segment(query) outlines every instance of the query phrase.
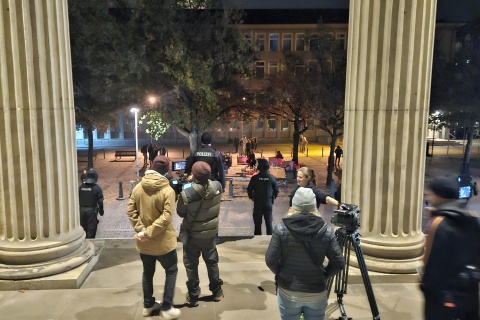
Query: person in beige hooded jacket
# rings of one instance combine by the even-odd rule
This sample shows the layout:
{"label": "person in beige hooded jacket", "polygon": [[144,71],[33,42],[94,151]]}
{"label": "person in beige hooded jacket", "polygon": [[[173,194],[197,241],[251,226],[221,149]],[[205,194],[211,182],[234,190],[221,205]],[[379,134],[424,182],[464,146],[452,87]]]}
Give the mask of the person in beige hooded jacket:
{"label": "person in beige hooded jacket", "polygon": [[[154,311],[161,309],[160,314],[163,320],[176,319],[180,316],[181,311],[172,306],[178,268],[177,266],[176,233],[172,224],[172,216],[175,212],[175,192],[170,186],[169,181],[166,176],[169,172],[170,160],[164,156],[157,156],[153,162],[152,170],[147,170],[140,183],[135,186],[129,199],[127,215],[136,233],[136,246],[143,264],[143,274],[142,283],[144,299],[143,316],[148,317]],[[162,305],[153,296],[153,279],[156,261],[160,262],[165,271],[166,277]]]}

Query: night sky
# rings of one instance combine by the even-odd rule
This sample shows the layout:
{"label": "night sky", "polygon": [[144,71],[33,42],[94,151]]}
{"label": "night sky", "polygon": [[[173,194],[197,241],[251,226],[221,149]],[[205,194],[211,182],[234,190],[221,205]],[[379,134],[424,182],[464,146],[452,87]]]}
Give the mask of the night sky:
{"label": "night sky", "polygon": [[[329,8],[344,9],[349,7],[349,0],[224,0],[224,3],[233,3],[237,6],[243,9],[287,9],[318,8]],[[454,22],[458,22],[469,21],[475,18],[480,18],[480,0],[438,0],[437,9],[437,21]],[[354,1],[362,1],[360,0],[351,0]],[[391,1],[389,0],[380,0],[383,1]]]}

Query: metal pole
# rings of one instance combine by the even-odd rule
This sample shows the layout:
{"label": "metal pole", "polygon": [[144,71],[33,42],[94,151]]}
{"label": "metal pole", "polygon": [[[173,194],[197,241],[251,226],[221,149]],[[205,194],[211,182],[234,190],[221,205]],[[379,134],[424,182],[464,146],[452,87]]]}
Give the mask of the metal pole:
{"label": "metal pole", "polygon": [[118,195],[117,200],[124,200],[125,198],[123,194],[123,189],[122,182],[119,182],[119,197]]}
{"label": "metal pole", "polygon": [[138,184],[139,180],[139,169],[138,144],[138,110],[136,110],[135,113],[135,132],[136,150],[136,177],[137,177],[136,181]]}

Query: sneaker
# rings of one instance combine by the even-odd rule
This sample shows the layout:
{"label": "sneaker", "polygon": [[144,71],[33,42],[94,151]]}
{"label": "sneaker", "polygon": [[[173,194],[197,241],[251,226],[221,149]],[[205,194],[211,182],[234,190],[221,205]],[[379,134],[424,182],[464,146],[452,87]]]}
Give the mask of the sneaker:
{"label": "sneaker", "polygon": [[186,302],[187,306],[191,307],[195,307],[199,305],[198,302],[198,296],[191,296],[187,291],[186,298]]}
{"label": "sneaker", "polygon": [[217,302],[221,300],[223,298],[224,298],[223,290],[221,288],[219,289],[215,292],[213,292],[213,301]]}
{"label": "sneaker", "polygon": [[154,311],[160,310],[161,306],[161,302],[160,301],[156,301],[152,307],[148,308],[143,308],[143,317],[149,317],[152,313]]}
{"label": "sneaker", "polygon": [[181,312],[179,309],[172,307],[169,310],[163,311],[160,312],[160,316],[162,320],[168,320],[177,319],[181,316]]}

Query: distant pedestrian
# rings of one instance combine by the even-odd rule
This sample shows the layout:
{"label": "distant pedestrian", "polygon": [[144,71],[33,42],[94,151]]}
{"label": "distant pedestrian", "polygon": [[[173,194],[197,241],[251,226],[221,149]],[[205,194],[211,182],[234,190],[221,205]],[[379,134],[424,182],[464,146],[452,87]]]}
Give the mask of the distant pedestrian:
{"label": "distant pedestrian", "polygon": [[424,256],[423,277],[421,281],[421,286],[425,299],[425,320],[432,320],[476,320],[480,319],[479,310],[479,301],[480,231],[478,217],[464,209],[459,199],[459,184],[456,176],[435,177],[427,186],[424,197],[432,206],[427,208],[430,212],[432,217],[430,221]]}
{"label": "distant pedestrian", "polygon": [[238,149],[239,147],[240,141],[238,137],[236,137],[233,139],[234,153],[238,153]]}
{"label": "distant pedestrian", "polygon": [[206,163],[202,161],[198,161],[193,165],[192,170],[193,179],[191,184],[185,185],[177,204],[177,212],[179,216],[184,218],[181,227],[181,237],[183,244],[183,259],[187,275],[187,287],[188,291],[186,296],[187,306],[194,307],[198,305],[198,301],[201,291],[199,285],[200,282],[198,273],[199,257],[202,256],[206,265],[209,281],[209,288],[212,293],[214,301],[219,301],[224,297],[222,287],[223,282],[220,278],[218,265],[219,259],[214,238],[218,231],[218,217],[220,210],[220,203],[223,190],[220,182],[210,180],[211,170],[210,166]]}
{"label": "distant pedestrian", "polygon": [[[143,264],[142,288],[143,292],[143,317],[149,317],[153,311],[160,310],[160,319],[178,319],[182,312],[173,306],[173,299],[178,269],[177,264],[177,238],[172,222],[172,215],[176,210],[174,190],[170,186],[169,181],[166,176],[170,168],[169,159],[164,156],[158,156],[154,158],[152,170],[147,170],[141,181],[133,190],[128,202],[127,215],[135,232],[136,246]],[[165,271],[165,278],[163,299],[161,303],[155,301],[153,282],[157,260]]]}
{"label": "distant pedestrian", "polygon": [[84,183],[80,186],[79,191],[80,217],[80,223],[86,234],[86,238],[91,239],[95,238],[98,224],[97,214],[104,215],[103,196],[102,189],[96,184],[98,175],[93,170],[88,172],[87,172]]}
{"label": "distant pedestrian", "polygon": [[262,233],[261,228],[262,220],[265,220],[266,231],[267,235],[272,235],[272,223],[273,219],[272,214],[273,204],[279,192],[278,184],[276,178],[269,173],[269,162],[265,159],[259,159],[257,167],[259,173],[253,176],[252,177],[248,185],[247,190],[249,198],[254,202],[253,217],[255,227],[254,231],[254,235],[261,235]]}
{"label": "distant pedestrian", "polygon": [[150,164],[150,169],[152,169],[153,163],[154,160],[157,155],[157,149],[155,144],[150,144],[150,146],[148,148],[148,152]]}
{"label": "distant pedestrian", "polygon": [[158,150],[158,155],[165,156],[167,155],[167,151],[165,147],[163,145],[159,147]]}
{"label": "distant pedestrian", "polygon": [[336,166],[340,166],[340,160],[343,154],[343,150],[338,144],[334,151],[335,155],[335,164]]}
{"label": "distant pedestrian", "polygon": [[141,152],[143,155],[144,162],[144,166],[145,168],[148,164],[148,158],[147,154],[148,150],[148,145],[146,144],[141,147]]}

